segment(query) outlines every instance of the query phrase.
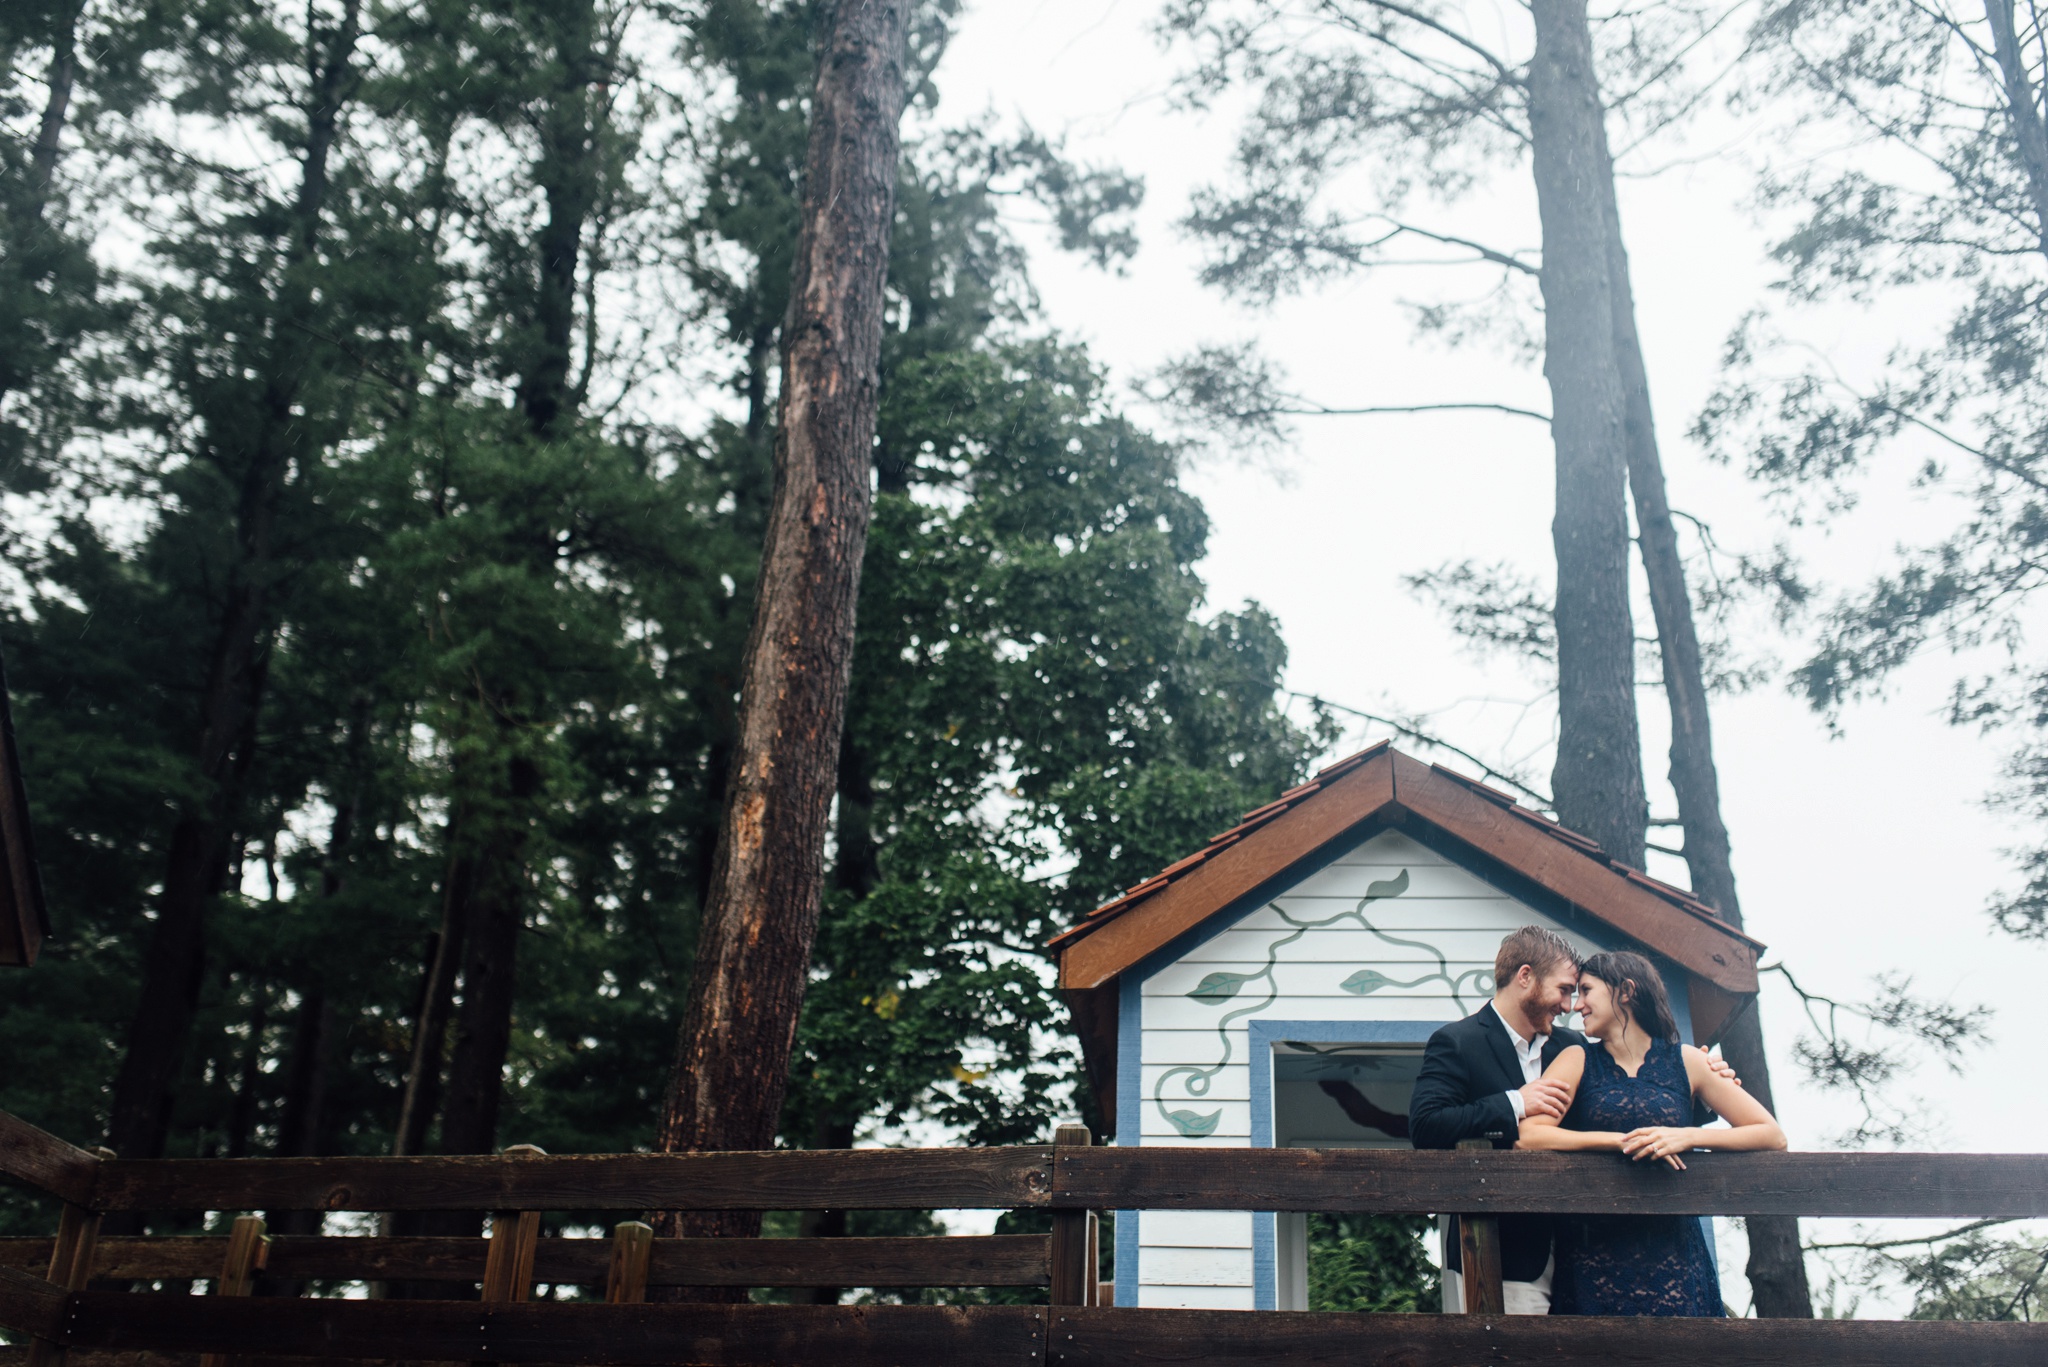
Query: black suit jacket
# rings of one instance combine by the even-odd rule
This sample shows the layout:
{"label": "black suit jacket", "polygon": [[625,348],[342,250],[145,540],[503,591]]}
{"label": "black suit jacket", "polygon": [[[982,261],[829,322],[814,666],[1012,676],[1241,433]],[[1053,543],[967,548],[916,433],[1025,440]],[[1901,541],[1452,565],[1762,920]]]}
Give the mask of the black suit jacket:
{"label": "black suit jacket", "polygon": [[[1506,1093],[1526,1085],[1501,1018],[1488,1003],[1471,1016],[1436,1030],[1428,1042],[1411,1101],[1409,1138],[1417,1149],[1451,1149],[1462,1139],[1490,1139],[1496,1148],[1513,1148],[1519,1127]],[[1551,1219],[1542,1215],[1514,1215],[1500,1217],[1503,1278],[1530,1282],[1540,1276],[1551,1252]],[[1559,1028],[1547,1039],[1541,1058],[1546,1068],[1565,1047],[1586,1042],[1578,1032]],[[1447,1251],[1448,1267],[1459,1269],[1458,1245],[1454,1239]]]}

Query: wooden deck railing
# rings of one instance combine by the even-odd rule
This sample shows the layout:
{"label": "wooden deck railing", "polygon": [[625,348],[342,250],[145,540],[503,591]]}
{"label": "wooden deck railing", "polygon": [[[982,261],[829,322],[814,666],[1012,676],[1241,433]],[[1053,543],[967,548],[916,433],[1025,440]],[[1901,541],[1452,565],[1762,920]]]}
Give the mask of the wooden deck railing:
{"label": "wooden deck railing", "polygon": [[[0,1174],[59,1197],[64,1215],[53,1239],[0,1241],[0,1325],[29,1338],[32,1365],[194,1358],[206,1367],[306,1358],[508,1363],[873,1365],[957,1361],[1096,1367],[1175,1361],[1295,1363],[1823,1363],[1833,1367],[2048,1363],[2048,1326],[2023,1324],[1551,1319],[1499,1316],[1256,1314],[1095,1306],[1093,1212],[1109,1208],[1457,1213],[1476,1219],[1523,1211],[1955,1218],[2048,1217],[2048,1155],[1698,1154],[1683,1173],[1591,1156],[1534,1153],[1088,1147],[1084,1131],[1052,1146],[975,1150],[882,1150],[660,1155],[126,1161],[92,1155],[0,1114]],[[660,1240],[630,1219],[608,1239],[539,1239],[537,1212],[672,1209],[915,1209],[966,1207],[1050,1210],[1051,1237],[806,1240]],[[243,1215],[228,1238],[96,1239],[103,1212],[496,1211],[489,1239],[264,1238],[256,1216]],[[1050,1308],[644,1304],[645,1288],[667,1285],[1048,1286]],[[479,1301],[246,1296],[255,1272],[290,1281],[442,1280],[481,1288]],[[91,1290],[93,1280],[210,1281],[211,1296]],[[534,1283],[604,1287],[607,1302],[528,1302]]]}

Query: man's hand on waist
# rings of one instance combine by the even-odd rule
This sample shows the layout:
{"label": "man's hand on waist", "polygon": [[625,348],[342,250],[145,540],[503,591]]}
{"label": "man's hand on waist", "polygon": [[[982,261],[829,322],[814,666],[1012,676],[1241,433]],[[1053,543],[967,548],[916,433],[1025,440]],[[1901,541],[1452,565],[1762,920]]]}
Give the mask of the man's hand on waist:
{"label": "man's hand on waist", "polygon": [[1540,1078],[1517,1090],[1507,1093],[1518,1122],[1533,1117],[1561,1120],[1571,1102],[1571,1093],[1563,1083],[1548,1078]]}

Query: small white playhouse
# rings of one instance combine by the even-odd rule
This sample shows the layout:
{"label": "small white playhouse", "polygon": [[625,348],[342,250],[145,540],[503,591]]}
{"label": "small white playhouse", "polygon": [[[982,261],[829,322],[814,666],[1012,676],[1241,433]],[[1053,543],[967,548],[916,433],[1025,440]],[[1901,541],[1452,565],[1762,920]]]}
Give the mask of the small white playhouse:
{"label": "small white playhouse", "polygon": [[[1085,1052],[1088,1077],[1119,1145],[1406,1147],[1409,1099],[1427,1036],[1489,1000],[1493,956],[1503,935],[1529,922],[1551,925],[1583,951],[1630,948],[1649,954],[1666,978],[1682,1033],[1705,1046],[1754,1000],[1759,946],[1682,890],[1608,859],[1597,845],[1483,785],[1380,745],[1333,765],[1091,916],[1052,943]],[[1115,1229],[1115,1304],[1247,1309],[1306,1308],[1306,1217],[1300,1214],[1118,1211]]]}

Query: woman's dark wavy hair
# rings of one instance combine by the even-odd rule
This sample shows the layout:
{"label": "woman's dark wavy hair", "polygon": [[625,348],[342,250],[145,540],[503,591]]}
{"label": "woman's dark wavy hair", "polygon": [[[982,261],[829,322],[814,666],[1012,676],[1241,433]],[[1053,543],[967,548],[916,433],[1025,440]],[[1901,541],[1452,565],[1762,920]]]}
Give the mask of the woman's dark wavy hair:
{"label": "woman's dark wavy hair", "polygon": [[1606,984],[1613,993],[1617,1009],[1655,1039],[1672,1044],[1682,1043],[1664,982],[1656,969],[1646,957],[1631,951],[1598,953],[1584,960],[1581,966],[1582,976],[1592,976]]}

